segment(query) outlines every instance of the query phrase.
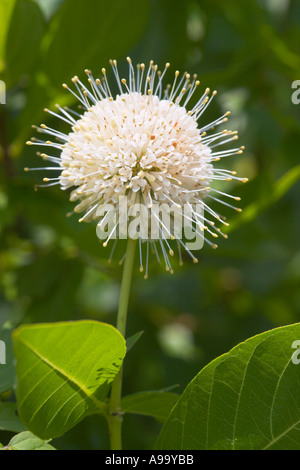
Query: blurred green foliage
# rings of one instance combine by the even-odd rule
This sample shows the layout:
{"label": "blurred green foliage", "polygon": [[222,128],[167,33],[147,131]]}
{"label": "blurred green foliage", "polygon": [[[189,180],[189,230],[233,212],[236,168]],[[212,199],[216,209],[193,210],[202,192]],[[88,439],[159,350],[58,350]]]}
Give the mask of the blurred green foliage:
{"label": "blurred green foliage", "polygon": [[[127,65],[124,59],[128,54],[135,63],[153,60],[162,68],[165,62],[171,62],[172,69],[197,73],[203,88],[218,89],[218,95],[202,119],[209,122],[228,109],[233,112],[229,127],[239,130],[241,144],[247,145],[243,157],[231,157],[226,166],[251,179],[247,185],[227,183],[234,194],[242,196],[243,214],[232,216],[230,209],[226,214],[232,221],[229,239],[220,242],[218,250],[213,252],[207,245],[199,254],[199,265],[193,265],[188,260],[171,276],[153,262],[149,280],[144,281],[136,268],[129,318],[128,337],[144,329],[144,334],[127,357],[124,380],[124,394],[159,389],[177,383],[179,393],[204,365],[242,340],[270,328],[299,321],[300,303],[300,238],[299,170],[300,107],[291,102],[292,82],[300,78],[300,3],[296,0],[185,0],[109,0],[0,0],[0,78],[7,86],[6,105],[0,105],[0,248],[0,327],[5,324],[15,327],[21,323],[79,319],[96,319],[111,323],[115,322],[121,272],[118,262],[126,248],[120,244],[112,265],[106,264],[109,253],[100,245],[95,233],[95,227],[64,216],[72,206],[65,194],[57,188],[40,189],[34,193],[34,185],[40,183],[43,173],[23,173],[23,167],[39,166],[32,148],[25,147],[25,142],[31,135],[31,125],[48,120],[50,126],[57,127],[43,112],[43,107],[73,103],[60,86],[62,82],[69,82],[73,74],[83,77],[85,68],[91,68],[96,76],[103,66],[109,68],[108,58],[118,58],[122,75]],[[105,423],[92,416],[54,443],[56,448],[91,449],[108,446]],[[161,425],[146,417],[125,416],[124,448],[152,448]],[[8,442],[11,434],[0,438],[0,442]]]}

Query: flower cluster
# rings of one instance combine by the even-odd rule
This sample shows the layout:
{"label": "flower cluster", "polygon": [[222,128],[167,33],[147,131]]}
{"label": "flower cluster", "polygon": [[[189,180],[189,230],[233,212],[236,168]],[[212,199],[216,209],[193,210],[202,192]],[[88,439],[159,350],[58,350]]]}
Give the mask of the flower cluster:
{"label": "flower cluster", "polygon": [[[226,130],[208,132],[228,120],[229,111],[211,123],[199,127],[198,122],[216,93],[206,89],[194,106],[189,111],[187,105],[200,84],[195,75],[191,77],[187,72],[181,76],[176,70],[173,83],[163,89],[163,79],[170,65],[166,64],[161,73],[152,60],[147,68],[143,63],[133,67],[131,59],[127,58],[129,69],[129,79],[120,78],[116,61],[110,61],[119,91],[115,98],[111,93],[106,70],[102,68],[102,78],[95,79],[89,70],[85,71],[88,77],[89,88],[76,76],[72,80],[74,87],[63,86],[75,96],[84,112],[80,114],[68,108],[56,105],[58,112],[44,110],[71,125],[71,131],[66,134],[42,124],[36,128],[40,133],[47,134],[51,140],[32,139],[26,144],[46,147],[48,152],[38,154],[55,165],[44,169],[58,171],[60,176],[53,178],[44,178],[45,186],[59,185],[63,189],[72,188],[69,199],[77,203],[73,212],[84,214],[79,221],[97,220],[99,232],[106,226],[111,228],[106,232],[104,247],[112,240],[112,253],[119,237],[118,230],[120,223],[120,200],[126,198],[128,224],[132,216],[130,210],[137,202],[145,208],[147,228],[141,226],[135,237],[139,238],[141,271],[148,275],[149,253],[151,248],[160,262],[160,250],[167,270],[173,272],[170,258],[174,253],[170,243],[177,243],[180,262],[182,264],[182,248],[190,255],[194,262],[198,262],[178,230],[178,219],[171,213],[169,225],[158,215],[150,218],[150,210],[155,202],[173,207],[181,217],[192,224],[196,235],[215,248],[210,236],[216,238],[220,235],[227,236],[215,225],[216,221],[226,225],[226,221],[207,204],[210,199],[240,210],[219,198],[219,195],[240,200],[210,187],[215,180],[237,180],[245,182],[245,178],[238,178],[235,172],[216,167],[212,164],[230,155],[243,153],[244,147],[218,150],[220,146],[237,139],[237,132]],[[158,236],[151,238],[151,224],[156,226]],[[190,215],[186,216],[183,207],[190,208]],[[143,262],[143,247],[147,250]],[[59,155],[49,149],[58,149]]]}

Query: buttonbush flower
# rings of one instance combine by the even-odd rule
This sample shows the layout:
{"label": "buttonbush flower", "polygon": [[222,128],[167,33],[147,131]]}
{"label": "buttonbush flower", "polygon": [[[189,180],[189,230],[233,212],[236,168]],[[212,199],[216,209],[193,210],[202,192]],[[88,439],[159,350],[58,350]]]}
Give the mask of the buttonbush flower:
{"label": "buttonbush flower", "polygon": [[[122,213],[120,200],[126,203],[126,223],[131,219],[130,209],[137,203],[144,206],[144,215],[137,235],[139,239],[140,269],[148,276],[149,253],[151,249],[159,261],[161,256],[167,270],[173,272],[170,260],[174,253],[172,243],[178,248],[180,265],[182,261],[182,248],[197,263],[196,259],[178,228],[179,220],[192,223],[196,235],[215,249],[217,245],[210,240],[221,235],[226,237],[216,223],[228,225],[225,219],[208,204],[212,200],[241,211],[219,197],[241,199],[212,188],[213,181],[223,180],[230,181],[234,179],[245,182],[246,178],[239,178],[235,172],[215,166],[215,162],[230,155],[243,153],[244,147],[238,147],[222,150],[223,145],[237,140],[237,131],[213,130],[228,120],[229,111],[211,123],[204,124],[202,116],[217,92],[206,89],[194,106],[188,109],[189,102],[200,85],[196,75],[176,72],[172,83],[164,88],[163,82],[170,65],[166,64],[161,73],[152,60],[147,68],[143,63],[133,67],[131,59],[127,58],[129,69],[128,79],[120,78],[116,60],[110,61],[118,90],[118,94],[113,96],[107,77],[106,69],[102,68],[102,77],[94,79],[91,70],[85,70],[89,85],[85,85],[76,75],[72,80],[74,86],[62,85],[79,101],[82,114],[56,104],[57,112],[46,109],[47,113],[58,118],[71,126],[70,133],[64,133],[44,125],[34,126],[40,133],[49,135],[46,141],[32,138],[27,144],[46,147],[46,152],[38,154],[53,165],[44,170],[58,170],[59,176],[52,178],[44,178],[45,186],[59,185],[64,190],[71,188],[70,200],[76,202],[74,213],[84,213],[79,221],[98,221],[98,236],[103,239],[103,229],[111,220],[110,230],[104,236],[104,247],[111,241],[113,253],[118,237]],[[167,226],[160,215],[151,213],[154,203],[171,207],[175,210],[170,216],[171,223]],[[153,227],[158,235],[153,238]],[[182,208],[190,209],[188,215]]]}

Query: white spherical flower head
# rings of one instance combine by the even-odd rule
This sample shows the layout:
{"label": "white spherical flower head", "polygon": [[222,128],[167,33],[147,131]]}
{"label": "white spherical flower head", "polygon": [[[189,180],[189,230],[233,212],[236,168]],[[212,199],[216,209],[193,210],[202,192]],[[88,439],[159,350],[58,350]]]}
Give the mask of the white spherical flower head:
{"label": "white spherical flower head", "polygon": [[187,105],[200,83],[195,75],[192,79],[187,72],[180,78],[177,70],[172,84],[163,89],[162,82],[169,63],[161,74],[151,60],[148,70],[143,63],[134,68],[129,57],[129,79],[120,79],[116,61],[110,61],[120,93],[116,97],[112,96],[105,69],[102,69],[103,79],[94,79],[90,71],[86,70],[90,86],[88,89],[76,76],[72,79],[76,92],[64,85],[78,100],[85,111],[82,115],[68,108],[57,107],[60,112],[46,111],[71,125],[72,130],[68,135],[43,125],[37,127],[38,131],[53,136],[55,141],[31,139],[27,144],[53,147],[61,153],[57,156],[44,153],[38,155],[58,165],[47,169],[61,171],[57,178],[44,178],[47,186],[58,184],[64,189],[73,188],[69,200],[77,202],[73,212],[85,212],[80,221],[97,220],[97,234],[105,246],[112,240],[111,258],[118,238],[139,238],[140,270],[144,270],[143,257],[146,265],[144,277],[148,276],[149,253],[150,247],[160,262],[160,251],[167,270],[173,272],[170,259],[174,252],[171,246],[174,242],[178,248],[180,264],[182,263],[182,248],[197,262],[191,250],[201,248],[204,241],[216,248],[207,235],[217,238],[220,234],[227,238],[215,224],[215,219],[226,225],[225,220],[206,203],[209,198],[239,210],[213,195],[218,192],[223,196],[233,197],[210,187],[214,180],[230,180],[235,179],[245,182],[246,178],[238,178],[235,172],[214,167],[212,163],[229,155],[243,153],[243,147],[227,150],[215,151],[216,147],[237,139],[237,132],[225,130],[208,135],[208,131],[227,121],[228,112],[215,121],[199,128],[198,121],[216,93],[206,89],[192,109],[188,110]]}

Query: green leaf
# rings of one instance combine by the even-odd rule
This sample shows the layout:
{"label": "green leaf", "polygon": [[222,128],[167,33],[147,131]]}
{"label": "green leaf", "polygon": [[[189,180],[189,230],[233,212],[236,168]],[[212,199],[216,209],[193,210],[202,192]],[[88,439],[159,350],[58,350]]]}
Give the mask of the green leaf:
{"label": "green leaf", "polygon": [[146,392],[138,393],[127,396],[122,399],[121,404],[122,411],[126,413],[150,416],[154,418],[160,422],[164,422],[168,416],[179,397],[179,395],[173,393],[158,391],[154,391],[152,392]]}
{"label": "green leaf", "polygon": [[236,217],[231,220],[229,226],[225,231],[228,233],[234,230],[244,224],[252,221],[256,219],[262,212],[266,210],[275,203],[283,197],[288,191],[291,187],[299,181],[300,177],[300,165],[297,165],[282,176],[279,180],[274,183],[273,187],[265,196],[258,199],[244,209],[243,208],[243,213]]}
{"label": "green leaf", "polygon": [[4,330],[0,330],[0,340],[5,342],[5,348],[6,364],[0,364],[0,394],[7,391],[12,388],[15,382],[15,370],[13,353],[12,346],[11,335],[11,331],[6,329],[2,329]]}
{"label": "green leaf", "polygon": [[139,332],[126,339],[126,342],[127,352],[130,351],[140,338],[143,334],[144,332],[143,330]]}
{"label": "green leaf", "polygon": [[7,38],[7,34],[10,22],[11,17],[15,4],[15,0],[2,0],[0,3],[0,73],[2,73],[5,67],[5,53]]}
{"label": "green leaf", "polygon": [[31,433],[27,431],[21,433],[17,435],[12,438],[8,445],[0,450],[55,450],[55,448],[50,445],[45,441],[40,439]]}
{"label": "green leaf", "polygon": [[8,87],[15,84],[25,75],[29,74],[39,54],[41,38],[43,37],[45,21],[38,5],[29,0],[18,0],[13,12],[7,37],[6,50],[6,63],[5,80]]}
{"label": "green leaf", "polygon": [[110,325],[94,321],[78,321],[47,324],[40,324],[21,327],[14,332],[13,337],[17,366],[18,388],[17,393],[19,414],[23,422],[29,430],[44,440],[62,435],[89,414],[96,413],[105,413],[106,407],[104,402],[111,384],[121,367],[126,350],[124,337],[114,328]]}
{"label": "green leaf", "polygon": [[16,414],[16,404],[14,403],[6,402],[4,403],[0,402],[0,430],[7,431],[16,432],[20,432],[25,430],[24,426],[21,422]]}
{"label": "green leaf", "polygon": [[188,386],[172,411],[161,432],[156,447],[157,449],[196,450],[200,449],[205,450],[217,449],[240,450],[283,449],[287,450],[300,449],[300,365],[291,359],[297,354],[295,340],[300,340],[300,323],[269,331],[254,337],[237,346],[228,353],[218,358],[203,369]]}

